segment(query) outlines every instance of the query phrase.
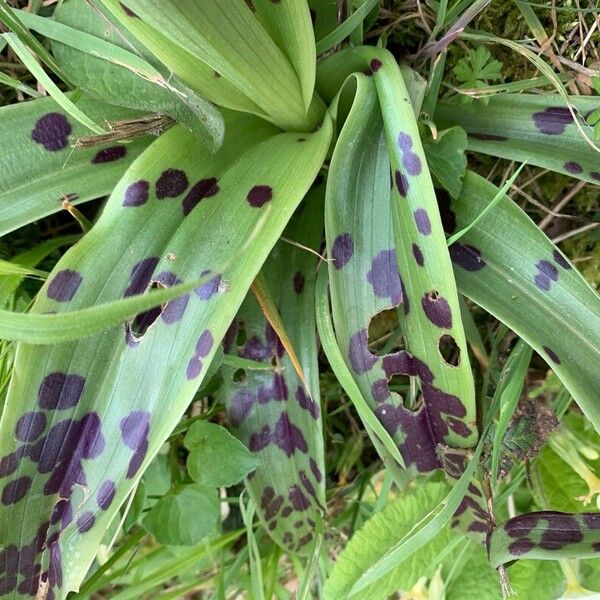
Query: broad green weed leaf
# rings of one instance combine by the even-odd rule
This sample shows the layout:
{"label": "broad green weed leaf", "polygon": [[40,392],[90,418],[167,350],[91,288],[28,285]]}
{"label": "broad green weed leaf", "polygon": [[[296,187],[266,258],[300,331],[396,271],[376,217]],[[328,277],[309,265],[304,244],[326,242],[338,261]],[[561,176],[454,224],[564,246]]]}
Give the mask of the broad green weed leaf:
{"label": "broad green weed leaf", "polygon": [[[594,150],[584,138],[575,124],[572,116],[563,99],[558,96],[519,94],[499,94],[491,97],[485,106],[480,99],[466,105],[453,102],[438,102],[434,119],[439,128],[443,128],[458,125],[464,128],[468,133],[469,150],[520,162],[525,162],[594,183],[600,183],[600,152]],[[596,97],[575,96],[568,99],[579,116],[580,124],[589,137],[593,138],[592,128],[585,124],[585,117],[600,105],[600,100]]]}
{"label": "broad green weed leaf", "polygon": [[197,482],[209,486],[231,486],[237,483],[257,467],[259,461],[249,453],[245,446],[234,437],[223,427],[201,420],[193,423],[185,437],[185,445],[190,452],[187,461],[188,473]]}
{"label": "broad green weed leaf", "polygon": [[[247,478],[246,482],[261,521],[271,536],[289,552],[304,554],[309,552],[324,512],[325,499],[324,459],[318,372],[314,296],[317,260],[313,253],[281,241],[274,249],[263,270],[268,287],[279,309],[282,321],[304,373],[306,385],[301,380],[275,331],[266,320],[254,296],[249,294],[223,342],[226,354],[253,360],[269,366],[269,370],[222,368],[224,382],[220,391],[226,404],[229,420],[234,432],[259,461],[259,466]],[[323,186],[312,190],[285,232],[285,237],[313,250],[318,248],[321,237],[319,222],[323,204]]]}
{"label": "broad green weed leaf", "polygon": [[467,147],[467,135],[461,127],[454,127],[438,132],[436,140],[426,139],[423,144],[428,166],[434,179],[442,188],[446,189],[453,198],[457,197],[460,193],[462,182],[467,166],[467,160],[465,154]]}
{"label": "broad green weed leaf", "polygon": [[[498,573],[490,567],[485,548],[482,544],[471,542],[468,547],[466,559],[447,584],[446,593],[446,600],[503,600]],[[532,600],[532,593],[535,589],[535,600],[553,600],[559,597],[564,585],[564,575],[558,563],[554,561],[519,561],[507,568],[508,576],[515,600]],[[453,566],[449,560],[448,568]]]}
{"label": "broad green weed leaf", "polygon": [[[427,483],[422,486],[405,491],[400,497],[386,505],[382,510],[369,519],[361,529],[356,532],[344,550],[337,558],[332,572],[325,585],[324,592],[326,600],[335,600],[348,597],[352,586],[362,574],[369,567],[405,535],[438,504],[444,499],[448,492],[448,486],[443,483]],[[420,577],[428,570],[431,577],[438,565],[431,563],[438,554],[455,536],[448,528],[444,528],[427,544],[379,580],[363,589],[358,597],[371,600],[388,598],[392,593],[410,590]]]}
{"label": "broad green weed leaf", "polygon": [[[215,274],[209,282],[155,310],[81,341],[42,346],[19,344],[5,411],[0,424],[0,537],[16,551],[23,571],[38,563],[56,598],[62,599],[81,584],[107,527],[149,463],[179,421],[206,374],[220,342],[259,269],[312,182],[325,157],[332,134],[329,120],[313,135],[280,134],[264,121],[238,114],[225,117],[237,134],[214,156],[196,137],[177,126],[165,133],[136,160],[118,184],[98,222],[89,233],[62,258],[39,293],[32,312],[58,311],[62,313],[143,293],[153,287],[171,287],[182,281],[194,282],[199,275]],[[19,574],[12,588],[20,586],[25,576]],[[222,273],[216,271],[223,263],[229,265]]]}
{"label": "broad green weed leaf", "polygon": [[[147,136],[125,144],[106,144],[87,149],[72,148],[78,137],[89,135],[89,130],[69,117],[51,98],[43,98],[0,108],[0,236],[38,219],[61,210],[63,200],[67,199],[73,205],[109,194],[129,165],[151,141]],[[76,104],[87,114],[99,122],[130,118],[138,114],[126,109],[101,103],[83,96]]]}
{"label": "broad green weed leaf", "polygon": [[[520,208],[507,197],[503,198],[450,249],[460,291],[505,323],[537,351],[560,378],[596,429],[600,431],[600,408],[597,401],[597,391],[600,387],[600,349],[597,342],[600,337],[600,299],[572,265]],[[462,194],[445,209],[446,233],[451,234],[471,223],[497,194],[497,188],[469,170],[465,176]]]}
{"label": "broad green weed leaf", "polygon": [[196,545],[204,538],[215,531],[219,515],[219,501],[217,491],[214,487],[197,484],[189,484],[176,489],[159,500],[142,521],[143,525],[160,543],[168,545]]}

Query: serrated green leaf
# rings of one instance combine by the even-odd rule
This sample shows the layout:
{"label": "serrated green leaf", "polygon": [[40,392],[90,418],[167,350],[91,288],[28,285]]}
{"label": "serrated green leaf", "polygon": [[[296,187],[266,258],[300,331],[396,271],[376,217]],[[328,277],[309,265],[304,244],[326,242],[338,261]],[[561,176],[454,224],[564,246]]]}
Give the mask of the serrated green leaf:
{"label": "serrated green leaf", "polygon": [[224,427],[201,420],[193,423],[185,437],[184,444],[190,451],[187,461],[188,472],[195,481],[204,485],[216,487],[223,486],[228,487],[237,483],[258,466],[259,462],[234,436],[232,436]]}
{"label": "serrated green leaf", "polygon": [[[369,519],[362,528],[355,533],[349,543],[337,558],[333,569],[325,584],[324,595],[327,600],[335,600],[349,597],[351,588],[367,568],[371,566],[403,536],[408,534],[416,523],[423,519],[447,494],[448,486],[442,483],[428,483],[416,488],[408,490]],[[428,543],[376,582],[362,589],[358,597],[371,600],[388,598],[392,593],[410,590],[420,577],[430,570],[430,577],[438,566],[430,563],[442,549],[453,539],[455,535],[446,527]]]}
{"label": "serrated green leaf", "polygon": [[169,545],[194,545],[215,531],[219,513],[219,501],[217,492],[213,487],[197,484],[188,484],[161,498],[144,518],[142,523],[146,530],[153,535],[158,542]]}

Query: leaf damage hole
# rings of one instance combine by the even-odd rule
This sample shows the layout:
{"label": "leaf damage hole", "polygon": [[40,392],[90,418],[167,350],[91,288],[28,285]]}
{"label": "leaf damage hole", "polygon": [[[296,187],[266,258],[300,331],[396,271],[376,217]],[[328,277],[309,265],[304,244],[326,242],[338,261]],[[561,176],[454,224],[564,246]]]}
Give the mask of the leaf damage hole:
{"label": "leaf damage hole", "polygon": [[456,367],[460,364],[460,349],[452,335],[444,334],[439,338],[438,347],[440,353],[446,364]]}
{"label": "leaf damage hole", "polygon": [[245,369],[239,368],[233,374],[233,379],[234,383],[240,384],[244,382],[246,378],[246,373]]}
{"label": "leaf damage hole", "polygon": [[[128,328],[131,334],[136,341],[143,337],[151,326],[160,316],[166,305],[165,303],[163,305],[152,308],[137,315],[130,320],[128,324]],[[152,281],[146,292],[159,289],[165,289],[166,286],[157,281]]]}
{"label": "leaf damage hole", "polygon": [[401,349],[401,340],[399,328],[398,312],[396,308],[382,310],[376,314],[370,319],[368,330],[368,343],[369,351],[374,355],[379,356],[383,356],[397,350]]}

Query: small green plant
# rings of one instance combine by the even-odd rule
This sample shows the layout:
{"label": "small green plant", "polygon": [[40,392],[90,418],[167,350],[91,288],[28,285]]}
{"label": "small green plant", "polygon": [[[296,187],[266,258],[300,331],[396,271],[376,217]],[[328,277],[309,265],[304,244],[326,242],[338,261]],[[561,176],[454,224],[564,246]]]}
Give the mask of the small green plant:
{"label": "small green plant", "polygon": [[[295,598],[384,598],[399,591],[439,598],[500,598],[512,589],[524,598],[551,600],[567,585],[599,587],[600,513],[590,512],[598,503],[600,467],[600,299],[571,261],[508,194],[523,166],[497,186],[468,167],[466,151],[538,167],[596,186],[600,181],[599,149],[593,139],[599,97],[568,95],[560,78],[538,56],[518,46],[540,71],[538,87],[555,86],[559,93],[507,93],[463,104],[462,95],[441,93],[446,47],[458,36],[478,44],[496,40],[464,29],[490,2],[437,3],[435,34],[423,50],[433,60],[400,66],[381,35],[378,45],[365,45],[390,13],[371,0],[351,6],[326,0],[74,0],[22,10],[0,0],[1,46],[18,67],[0,79],[14,101],[0,108],[0,230],[5,258],[0,262],[0,599],[177,598],[198,595]],[[502,77],[502,64],[481,44],[452,68],[461,89],[485,89]],[[39,235],[37,222],[64,209],[82,230],[71,235]],[[105,197],[95,211],[79,205]]]}

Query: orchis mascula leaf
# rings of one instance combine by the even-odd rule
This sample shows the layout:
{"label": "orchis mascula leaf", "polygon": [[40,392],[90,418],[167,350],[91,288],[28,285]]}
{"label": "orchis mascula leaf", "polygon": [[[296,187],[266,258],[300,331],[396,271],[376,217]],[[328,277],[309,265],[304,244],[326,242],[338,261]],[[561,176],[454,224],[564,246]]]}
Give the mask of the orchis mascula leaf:
{"label": "orchis mascula leaf", "polygon": [[600,554],[600,513],[573,514],[550,511],[540,511],[526,514],[512,518],[495,528],[488,537],[488,552],[491,564],[495,567],[519,559],[536,559],[555,560],[559,558],[597,558]]}
{"label": "orchis mascula leaf", "polygon": [[[327,190],[326,225],[328,252],[332,260],[329,269],[334,322],[340,347],[362,391],[383,423],[398,443],[405,462],[413,471],[426,472],[442,466],[436,447],[441,443],[456,447],[471,447],[476,440],[473,387],[456,293],[451,275],[444,275],[438,267],[449,259],[433,190],[420,144],[412,107],[406,92],[402,92],[402,116],[390,103],[391,97],[405,87],[391,55],[369,50],[355,50],[373,72],[373,80],[362,74],[355,74],[357,97],[350,111],[332,158]],[[370,318],[385,309],[396,307],[403,302],[401,325],[408,349],[376,357],[368,347],[368,330]],[[410,410],[399,395],[389,390],[389,380],[396,374],[418,377],[424,401],[417,410]],[[461,354],[459,365],[448,364],[442,354],[441,346],[450,337]],[[390,202],[389,154],[392,158],[396,189]],[[390,225],[390,210],[397,225],[398,259]]]}
{"label": "orchis mascula leaf", "polygon": [[214,151],[222,144],[224,132],[223,120],[218,109],[172,77],[166,78],[148,62],[131,51],[133,38],[117,29],[116,20],[105,8],[103,13],[84,0],[71,0],[60,7],[56,14],[57,22],[24,12],[19,13],[20,19],[53,40],[53,53],[57,61],[73,83],[90,96],[105,102],[147,112],[168,115],[196,134]]}
{"label": "orchis mascula leaf", "polygon": [[[314,294],[317,260],[313,253],[280,241],[265,265],[264,274],[306,378],[306,385],[302,382],[276,333],[266,320],[254,296],[249,294],[224,340],[224,351],[263,364],[267,369],[238,369],[228,366],[222,366],[223,382],[220,392],[226,404],[230,422],[234,431],[260,461],[258,468],[247,477],[247,486],[255,502],[259,516],[269,534],[288,551],[306,553],[323,516],[325,500],[324,459],[318,373]],[[300,214],[296,216],[286,231],[286,237],[317,250],[322,232],[314,225],[322,212],[323,188],[316,188],[307,198]]]}
{"label": "orchis mascula leaf", "polygon": [[[198,139],[178,126],[165,133],[140,156],[117,185],[98,223],[58,264],[38,296],[32,312],[65,311],[130,296],[212,274],[210,281],[159,308],[144,312],[127,323],[81,341],[44,346],[19,344],[6,406],[0,425],[0,536],[10,557],[5,586],[13,599],[37,590],[39,576],[56,598],[64,598],[69,590],[77,589],[93,559],[102,536],[148,464],[174,428],[206,374],[220,342],[264,260],[312,182],[325,157],[332,134],[329,119],[315,134],[279,134],[263,121],[239,114],[226,116],[226,123],[236,132],[213,157]],[[231,265],[222,272],[214,270],[224,264]]]}
{"label": "orchis mascula leaf", "polygon": [[[301,84],[293,67],[244,0],[204,0],[200,3],[193,0],[128,0],[123,3],[116,0],[102,0],[105,4],[129,31],[160,59],[163,63],[191,87],[221,105],[247,110],[270,120],[283,129],[308,131],[314,129],[323,115],[325,106],[316,98],[307,115],[305,105],[306,83]],[[225,98],[209,91],[214,86],[215,78],[224,80],[232,90],[224,90]]]}
{"label": "orchis mascula leaf", "polygon": [[[468,104],[458,104],[454,102],[438,102],[434,121],[441,128],[459,125],[467,131],[470,150],[537,166],[570,175],[589,182],[600,183],[600,151],[590,146],[575,123],[571,112],[560,96],[517,94],[498,94],[486,100],[486,104],[477,100]],[[585,121],[588,115],[600,106],[600,101],[597,97],[569,96],[569,102],[578,118],[582,129],[589,138],[593,140],[593,130]]]}
{"label": "orchis mascula leaf", "polygon": [[[455,274],[460,291],[509,326],[541,355],[562,381],[595,427],[600,431],[600,407],[596,398],[600,387],[600,346],[600,298],[559,250],[516,204],[505,196],[450,248]],[[460,196],[444,209],[446,232],[450,234],[470,224],[497,194],[497,188],[473,172],[467,171]]]}
{"label": "orchis mascula leaf", "polygon": [[[90,131],[65,113],[52,98],[43,98],[0,108],[0,204],[0,236],[47,215],[60,211],[64,200],[74,205],[110,193],[117,182],[130,164],[150,142],[148,135],[126,144],[105,144],[85,149],[72,147],[79,136],[89,135]],[[97,122],[131,118],[136,114],[126,109],[104,104],[84,96],[77,101],[79,108]]]}

